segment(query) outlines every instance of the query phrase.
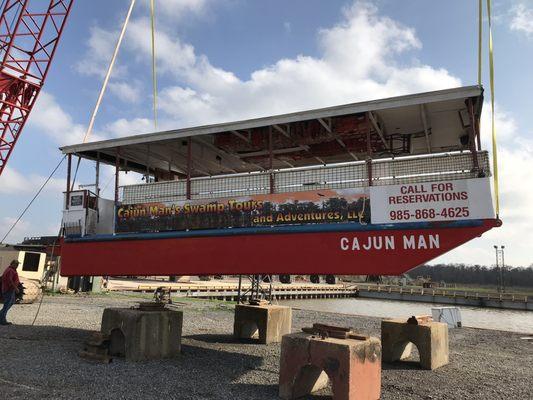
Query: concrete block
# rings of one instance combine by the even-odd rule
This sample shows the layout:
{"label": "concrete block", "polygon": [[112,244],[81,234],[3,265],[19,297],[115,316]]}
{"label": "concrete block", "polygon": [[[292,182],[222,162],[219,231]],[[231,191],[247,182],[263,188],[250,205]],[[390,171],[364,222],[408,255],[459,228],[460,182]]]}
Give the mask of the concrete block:
{"label": "concrete block", "polygon": [[404,320],[396,319],[382,320],[381,329],[382,357],[383,362],[390,363],[408,358],[411,353],[412,348],[412,344],[416,345],[420,356],[420,364],[423,369],[433,370],[449,363],[449,348],[448,327],[446,323],[436,322],[426,319],[418,319],[418,323],[408,323]]}
{"label": "concrete block", "polygon": [[183,313],[179,311],[164,309],[149,311],[137,309],[113,308],[106,308],[103,314],[101,332],[109,336],[110,344],[110,355],[123,356],[130,361],[139,361],[173,357],[179,355],[181,350],[181,340],[183,317]]}
{"label": "concrete block", "polygon": [[292,311],[290,307],[274,305],[242,305],[240,304],[235,306],[234,331],[234,337],[242,339],[249,339],[254,337],[258,331],[258,338],[260,343],[266,344],[270,343],[281,342],[282,336],[291,332],[292,320]]}
{"label": "concrete block", "polygon": [[306,333],[297,333],[283,336],[281,351],[279,385],[279,396],[285,400],[296,399],[310,394],[325,387],[330,380],[332,387],[334,400],[376,400],[380,398],[381,384],[381,347],[379,339],[371,337],[360,340],[351,338],[343,339],[329,337],[323,339],[317,336]]}

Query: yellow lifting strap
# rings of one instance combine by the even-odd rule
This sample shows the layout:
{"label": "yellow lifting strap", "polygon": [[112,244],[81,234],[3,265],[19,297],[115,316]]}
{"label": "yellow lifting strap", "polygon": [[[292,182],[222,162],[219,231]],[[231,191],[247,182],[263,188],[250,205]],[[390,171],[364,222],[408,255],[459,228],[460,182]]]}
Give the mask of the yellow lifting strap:
{"label": "yellow lifting strap", "polygon": [[153,102],[154,124],[155,130],[157,130],[157,85],[156,62],[155,34],[155,0],[150,0],[151,20],[151,36],[152,58],[152,70],[153,92]]}
{"label": "yellow lifting strap", "polygon": [[497,143],[497,139],[495,123],[495,100],[494,77],[494,62],[493,39],[492,31],[491,8],[491,0],[487,0],[487,8],[489,28],[489,65],[490,77],[491,99],[491,107],[492,143],[493,165],[494,190],[495,196],[495,205],[497,218],[499,216],[500,209],[499,194],[498,164]]}

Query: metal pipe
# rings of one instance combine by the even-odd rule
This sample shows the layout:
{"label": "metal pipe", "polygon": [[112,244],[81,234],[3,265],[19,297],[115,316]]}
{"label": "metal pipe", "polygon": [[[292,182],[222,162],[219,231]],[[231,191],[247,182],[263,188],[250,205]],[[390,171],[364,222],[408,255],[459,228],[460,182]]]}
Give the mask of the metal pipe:
{"label": "metal pipe", "polygon": [[366,159],[367,169],[368,182],[368,186],[372,186],[372,156],[371,135],[369,117],[368,113],[365,113],[365,121],[367,129],[367,133],[366,137],[367,141],[367,155]]}
{"label": "metal pipe", "polygon": [[189,201],[191,198],[191,181],[192,159],[192,138],[188,136],[187,162],[187,170],[186,193],[186,197]]}
{"label": "metal pipe", "polygon": [[479,163],[476,146],[475,140],[476,136],[475,131],[475,125],[474,121],[475,117],[474,115],[472,99],[468,99],[467,102],[469,116],[470,122],[470,129],[468,130],[469,136],[469,145],[473,158],[473,162],[475,170],[479,172]]}
{"label": "metal pipe", "polygon": [[99,198],[100,196],[100,154],[98,151],[97,156],[96,165],[95,182],[95,186],[96,194]]}
{"label": "metal pipe", "polygon": [[103,84],[101,89],[94,109],[87,130],[83,139],[83,143],[86,143],[90,135],[91,135],[95,120],[110,78],[122,41],[125,35],[126,29],[132,13],[136,0],[131,0],[131,2],[117,42],[113,53],[111,61],[106,73]]}
{"label": "metal pipe", "polygon": [[71,175],[72,158],[72,154],[68,154],[67,159],[67,184],[65,202],[66,206],[65,207],[68,211],[69,207],[70,187]]}
{"label": "metal pipe", "polygon": [[117,206],[119,198],[119,182],[120,162],[120,148],[117,148],[115,164],[115,193],[114,200],[115,206]]}
{"label": "metal pipe", "polygon": [[498,293],[501,293],[501,274],[499,268],[499,262],[498,247],[499,246],[495,245],[494,246],[496,258],[496,270],[498,274],[498,280],[497,278],[498,284]]}
{"label": "metal pipe", "polygon": [[273,172],[273,137],[272,128],[270,125],[269,130],[269,171],[270,177],[269,175],[270,185],[270,194],[273,194],[275,191],[275,180]]}
{"label": "metal pipe", "polygon": [[505,247],[502,244],[501,249],[502,264],[501,269],[501,276],[502,288],[502,292],[505,292],[505,281],[504,277],[505,271],[504,250]]}

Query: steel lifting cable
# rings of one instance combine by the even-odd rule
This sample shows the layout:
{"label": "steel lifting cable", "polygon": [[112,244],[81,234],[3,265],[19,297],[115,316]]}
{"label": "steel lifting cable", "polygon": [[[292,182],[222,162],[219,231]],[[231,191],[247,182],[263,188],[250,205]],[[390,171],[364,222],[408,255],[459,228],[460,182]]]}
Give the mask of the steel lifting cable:
{"label": "steel lifting cable", "polygon": [[[102,87],[94,110],[87,130],[83,140],[84,144],[92,132],[95,119],[97,114],[110,77],[116,60],[121,43],[125,34],[126,28],[130,19],[136,0],[132,0],[117,43],[115,48],[111,62],[108,68],[104,82]],[[46,185],[55,173],[66,157],[64,156],[45,182],[40,188],[36,194],[15,222],[8,231],[0,242],[1,244],[5,240],[21,219],[42,191]],[[72,184],[72,188],[73,188],[81,160],[79,157]]]}
{"label": "steel lifting cable", "polygon": [[492,29],[491,6],[491,0],[487,0],[488,27],[489,33],[489,67],[490,77],[491,99],[491,113],[492,144],[493,166],[493,173],[494,187],[496,211],[496,216],[499,217],[500,208],[499,195],[499,183],[498,166],[497,143],[497,137],[495,123],[495,100],[494,67],[494,57],[493,38]]}
{"label": "steel lifting cable", "polygon": [[[130,19],[136,0],[132,0],[129,8],[124,22],[117,42],[114,51],[112,58],[107,70],[104,81],[102,86],[94,109],[88,126],[87,130],[83,139],[83,143],[86,143],[88,139],[92,132],[97,114],[98,112],[104,95],[112,72],[116,61],[121,44],[125,35],[126,29]],[[73,178],[71,189],[71,191],[74,187],[81,160],[79,157],[78,160]]]}
{"label": "steel lifting cable", "polygon": [[9,235],[19,222],[34,202],[38,197],[44,188],[52,178],[59,168],[65,159],[67,155],[64,155],[48,177],[38,190],[32,199],[9,229],[0,242],[1,245],[4,241]]}
{"label": "steel lifting cable", "polygon": [[[49,275],[45,273],[42,281],[40,286],[41,292],[41,296],[37,310],[33,320],[31,326],[34,326],[37,319],[40,313],[41,308],[44,298],[44,293],[48,279],[49,279]],[[62,230],[61,227],[56,238],[52,245],[52,250],[50,258],[51,260],[54,256],[54,255],[56,248],[57,243],[60,241],[61,237]],[[56,273],[60,272],[57,269]],[[50,270],[46,271],[49,272]]]}
{"label": "steel lifting cable", "polygon": [[152,72],[153,94],[153,105],[154,123],[154,127],[157,131],[157,84],[156,61],[155,33],[155,0],[150,0],[151,24],[151,36],[152,58]]}
{"label": "steel lifting cable", "polygon": [[478,15],[478,85],[481,86],[482,84],[482,44],[483,22],[483,0],[479,0]]}

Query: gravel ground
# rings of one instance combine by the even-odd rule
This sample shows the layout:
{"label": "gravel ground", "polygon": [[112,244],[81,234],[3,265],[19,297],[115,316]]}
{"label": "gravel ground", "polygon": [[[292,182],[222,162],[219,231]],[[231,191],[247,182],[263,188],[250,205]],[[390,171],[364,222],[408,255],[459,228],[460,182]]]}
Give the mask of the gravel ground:
{"label": "gravel ground", "polygon": [[[223,303],[195,301],[184,301],[183,354],[176,359],[141,363],[129,363],[117,358],[110,365],[94,364],[81,359],[76,354],[91,331],[98,330],[103,308],[134,305],[139,299],[131,296],[104,295],[100,296],[55,296],[45,297],[36,326],[30,326],[38,305],[16,305],[9,316],[16,325],[0,328],[0,399],[144,399],[277,399],[280,344],[264,345],[235,343],[231,336],[233,321],[232,305]],[[497,331],[464,328],[450,331],[450,364],[435,371],[420,370],[414,363],[383,365],[382,384],[382,399],[533,399],[533,343],[519,339],[523,335]],[[293,310],[293,331],[316,322],[353,327],[363,333],[379,336],[380,319],[336,314]],[[329,398],[325,394],[313,398]]]}

